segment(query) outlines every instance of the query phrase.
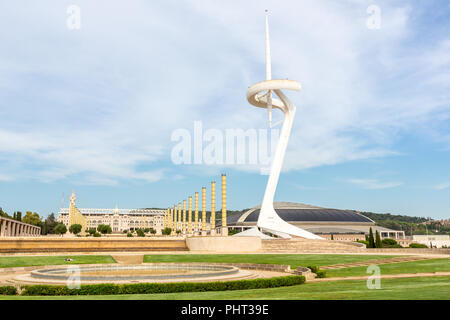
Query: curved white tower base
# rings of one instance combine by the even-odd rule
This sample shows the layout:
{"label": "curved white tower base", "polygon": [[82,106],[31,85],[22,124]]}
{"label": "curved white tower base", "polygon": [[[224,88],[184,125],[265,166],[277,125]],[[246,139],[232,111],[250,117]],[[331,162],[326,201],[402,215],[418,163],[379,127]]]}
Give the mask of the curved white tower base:
{"label": "curved white tower base", "polygon": [[[296,236],[309,239],[324,239],[316,235],[307,231],[290,224],[280,218],[274,209],[273,204],[274,197],[279,178],[293,122],[295,116],[296,108],[283,93],[280,89],[300,91],[301,86],[298,82],[291,80],[271,80],[271,72],[270,51],[268,27],[268,19],[266,16],[266,81],[259,82],[251,86],[247,92],[247,99],[249,103],[257,107],[267,108],[269,113],[269,120],[270,126],[272,121],[272,108],[280,109],[284,114],[284,118],[279,140],[274,156],[270,173],[258,219],[257,227],[284,238],[289,238],[292,236]],[[280,100],[272,97],[272,90],[277,95]]]}

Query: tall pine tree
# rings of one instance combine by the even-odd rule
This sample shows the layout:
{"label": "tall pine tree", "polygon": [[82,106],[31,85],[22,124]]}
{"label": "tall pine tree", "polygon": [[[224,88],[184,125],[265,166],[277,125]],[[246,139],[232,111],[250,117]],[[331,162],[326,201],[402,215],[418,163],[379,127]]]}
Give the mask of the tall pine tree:
{"label": "tall pine tree", "polygon": [[370,228],[369,233],[369,237],[368,241],[369,243],[368,248],[375,248],[375,244],[372,228]]}
{"label": "tall pine tree", "polygon": [[378,248],[382,248],[382,243],[379,232],[378,231],[377,229],[376,234],[375,247]]}

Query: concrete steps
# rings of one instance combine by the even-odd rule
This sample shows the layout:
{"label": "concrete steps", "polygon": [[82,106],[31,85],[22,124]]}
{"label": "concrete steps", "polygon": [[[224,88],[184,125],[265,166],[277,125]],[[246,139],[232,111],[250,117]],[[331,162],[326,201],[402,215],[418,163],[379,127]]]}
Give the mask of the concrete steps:
{"label": "concrete steps", "polygon": [[269,253],[271,252],[282,253],[352,253],[365,251],[365,247],[362,244],[350,242],[326,240],[312,240],[306,239],[295,238],[291,239],[264,240],[262,242],[262,251]]}

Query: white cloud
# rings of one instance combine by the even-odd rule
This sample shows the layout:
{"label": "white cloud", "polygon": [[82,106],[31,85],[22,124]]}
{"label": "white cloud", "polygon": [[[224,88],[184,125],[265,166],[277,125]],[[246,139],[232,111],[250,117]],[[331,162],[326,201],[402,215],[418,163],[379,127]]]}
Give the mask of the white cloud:
{"label": "white cloud", "polygon": [[434,189],[439,190],[443,190],[449,188],[450,188],[450,182],[444,182],[446,183],[441,183],[434,186]]}
{"label": "white cloud", "polygon": [[402,182],[383,182],[376,179],[349,179],[348,182],[358,185],[362,186],[365,189],[375,190],[392,188],[395,187],[399,186],[403,184]]}
{"label": "white cloud", "polygon": [[[157,181],[170,173],[170,133],[177,128],[191,128],[194,120],[200,120],[215,128],[257,128],[266,126],[266,112],[249,106],[245,99],[246,87],[264,78],[264,8],[271,8],[271,33],[274,76],[299,80],[303,86],[302,92],[289,94],[298,109],[284,169],[294,170],[395,154],[395,138],[399,133],[421,127],[439,137],[440,125],[427,129],[427,124],[436,122],[435,114],[450,114],[447,94],[450,83],[445,81],[449,64],[448,40],[441,39],[429,48],[413,48],[405,41],[415,33],[409,18],[412,10],[409,6],[395,7],[388,1],[382,2],[382,28],[376,32],[365,27],[366,5],[355,2],[303,1],[286,1],[274,7],[272,2],[199,1],[158,3],[137,0],[121,4],[107,1],[78,1],[82,14],[82,29],[70,32],[65,25],[66,9],[63,3],[40,2],[18,10],[12,2],[3,5],[4,18],[0,22],[0,116],[3,120],[0,135],[0,175],[17,178],[31,178],[47,181],[70,178],[88,183],[113,185],[123,179]],[[16,39],[24,39],[18,47]],[[250,170],[247,165],[237,169]]]}

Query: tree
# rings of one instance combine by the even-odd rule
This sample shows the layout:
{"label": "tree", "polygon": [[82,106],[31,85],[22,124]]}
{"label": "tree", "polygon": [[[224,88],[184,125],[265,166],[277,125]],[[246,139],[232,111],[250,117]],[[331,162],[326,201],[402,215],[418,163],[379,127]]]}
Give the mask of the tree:
{"label": "tree", "polygon": [[5,212],[3,211],[1,207],[0,208],[0,216],[2,217],[4,217],[8,218],[10,216]]}
{"label": "tree", "polygon": [[97,232],[96,228],[90,228],[85,231],[91,235],[93,235]]}
{"label": "tree", "polygon": [[76,235],[81,232],[82,228],[82,225],[78,224],[74,224],[69,227],[69,232],[70,232],[75,235]]}
{"label": "tree", "polygon": [[31,211],[27,211],[25,216],[22,218],[22,222],[37,226],[38,224],[42,222],[40,217],[37,212],[32,213]]}
{"label": "tree", "polygon": [[16,213],[16,217],[18,221],[22,221],[22,213],[23,212],[19,211]]}
{"label": "tree", "polygon": [[55,226],[54,230],[56,234],[60,234],[61,235],[66,233],[67,231],[67,227],[62,223],[60,223]]}
{"label": "tree", "polygon": [[138,237],[145,237],[145,234],[143,230],[139,228],[136,232]]}
{"label": "tree", "polygon": [[368,248],[375,248],[375,244],[374,239],[372,228],[370,228],[369,233],[369,235],[368,240],[369,244]]}
{"label": "tree", "polygon": [[378,231],[377,229],[376,234],[375,247],[378,248],[382,248],[382,243],[379,232]]}
{"label": "tree", "polygon": [[108,225],[100,224],[99,226],[98,224],[97,231],[103,234],[110,234],[112,233],[112,229],[111,229],[110,225]]}
{"label": "tree", "polygon": [[54,230],[56,226],[58,223],[55,217],[54,213],[52,213],[48,215],[44,222],[45,228],[46,233],[43,234],[54,234],[55,232]]}
{"label": "tree", "polygon": [[172,229],[168,227],[167,227],[163,229],[162,230],[162,234],[165,235],[170,235],[172,231]]}

